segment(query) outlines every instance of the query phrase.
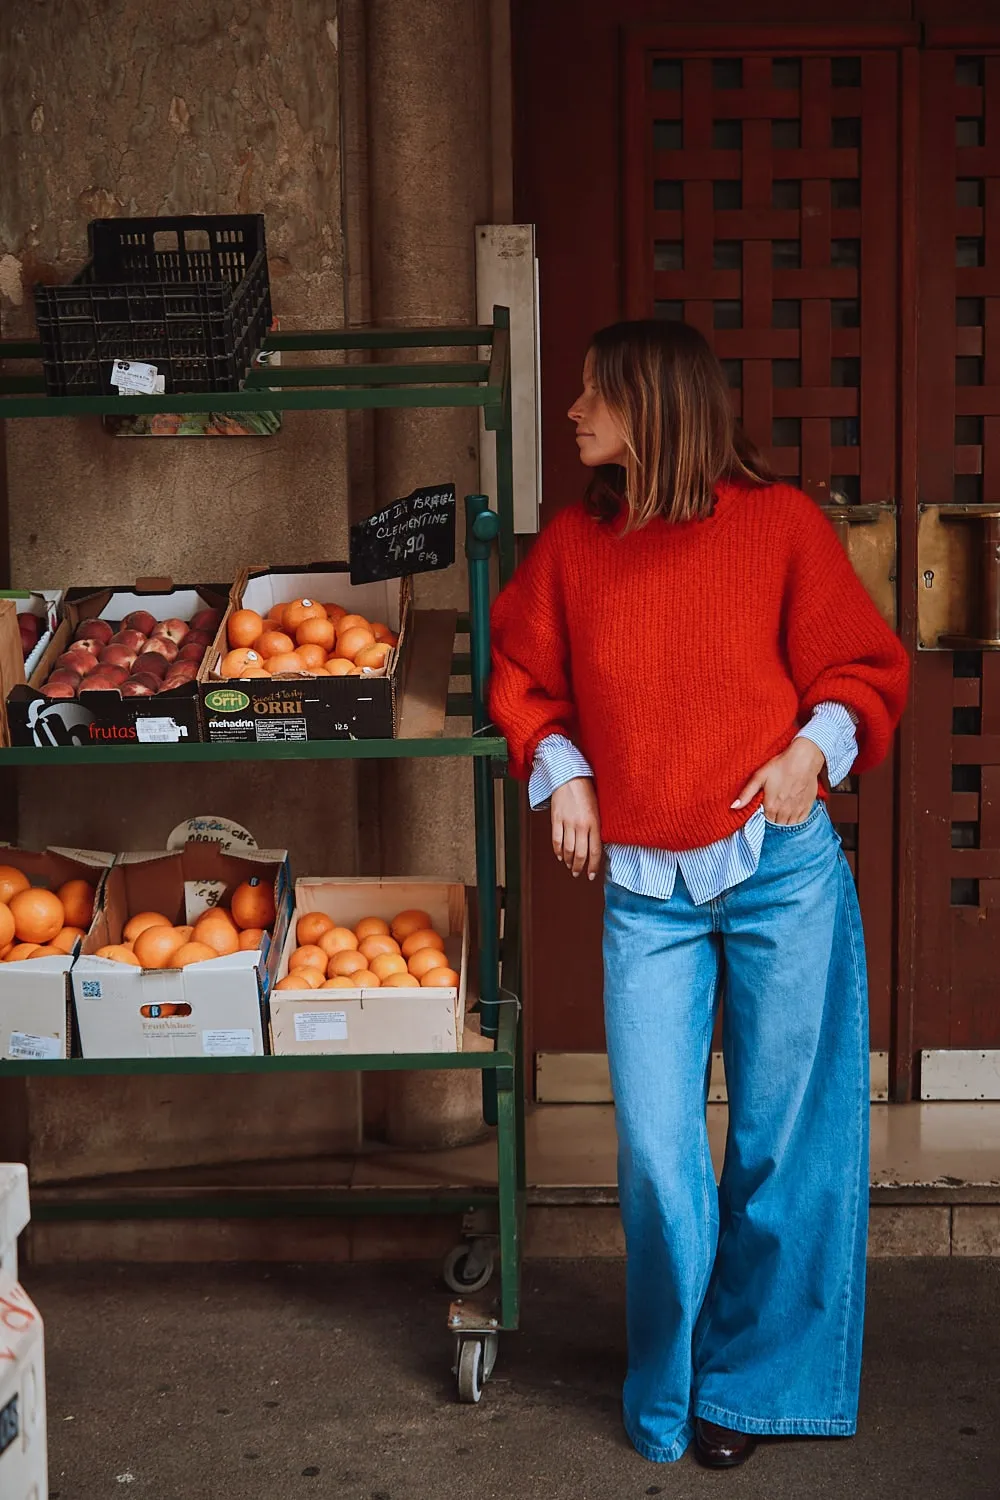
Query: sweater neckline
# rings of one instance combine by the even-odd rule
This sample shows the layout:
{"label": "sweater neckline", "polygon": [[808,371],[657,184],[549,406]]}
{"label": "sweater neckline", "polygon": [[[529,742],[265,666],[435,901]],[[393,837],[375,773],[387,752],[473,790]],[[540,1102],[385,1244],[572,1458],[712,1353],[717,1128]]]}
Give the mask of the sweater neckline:
{"label": "sweater neckline", "polygon": [[[723,479],[715,486],[713,509],[707,517],[679,522],[672,522],[662,517],[657,517],[648,524],[648,530],[654,529],[661,534],[672,536],[702,536],[718,528],[737,508],[737,502],[750,492],[749,488]],[[623,538],[624,512],[620,513],[608,522],[609,528],[617,540]]]}

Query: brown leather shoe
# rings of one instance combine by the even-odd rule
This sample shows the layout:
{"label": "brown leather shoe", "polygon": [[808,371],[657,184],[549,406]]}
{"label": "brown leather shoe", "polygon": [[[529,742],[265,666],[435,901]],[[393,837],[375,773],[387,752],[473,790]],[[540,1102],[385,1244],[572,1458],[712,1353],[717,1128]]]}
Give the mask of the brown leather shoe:
{"label": "brown leather shoe", "polygon": [[717,1425],[701,1418],[696,1418],[695,1429],[696,1451],[701,1462],[710,1468],[729,1468],[741,1465],[750,1457],[756,1446],[756,1437]]}

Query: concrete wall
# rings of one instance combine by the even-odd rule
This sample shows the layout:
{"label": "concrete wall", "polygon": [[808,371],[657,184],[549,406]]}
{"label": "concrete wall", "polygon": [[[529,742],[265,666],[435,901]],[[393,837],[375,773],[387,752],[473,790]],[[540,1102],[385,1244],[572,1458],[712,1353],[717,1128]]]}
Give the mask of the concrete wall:
{"label": "concrete wall", "polygon": [[[30,331],[33,281],[66,281],[85,258],[87,220],[96,216],[259,210],[266,215],[273,304],[284,328],[335,326],[345,318],[403,324],[475,319],[473,225],[491,216],[498,152],[489,56],[505,6],[486,0],[148,0],[143,4],[5,0],[0,21],[0,324],[6,337]],[[11,573],[18,584],[85,584],[167,573],[184,582],[227,576],[244,562],[292,562],[345,555],[348,520],[420,483],[454,477],[460,495],[478,487],[476,422],[468,413],[386,414],[350,425],[338,414],[287,414],[281,434],[271,439],[140,441],[111,439],[95,420],[11,422],[7,439]],[[157,848],[176,821],[193,813],[220,812],[247,824],[263,844],[287,846],[300,873],[370,871],[474,879],[470,775],[468,765],[353,767],[304,763],[295,767],[26,771],[17,778],[21,841]],[[159,1090],[153,1115],[148,1091],[70,1082],[28,1089],[35,1171],[48,1177],[334,1148],[352,1138],[360,1108],[353,1080],[298,1079],[293,1114],[281,1079],[222,1091],[180,1079]],[[417,603],[465,605],[465,574],[463,568],[417,581]],[[378,1126],[381,1093],[373,1083],[368,1117]]]}

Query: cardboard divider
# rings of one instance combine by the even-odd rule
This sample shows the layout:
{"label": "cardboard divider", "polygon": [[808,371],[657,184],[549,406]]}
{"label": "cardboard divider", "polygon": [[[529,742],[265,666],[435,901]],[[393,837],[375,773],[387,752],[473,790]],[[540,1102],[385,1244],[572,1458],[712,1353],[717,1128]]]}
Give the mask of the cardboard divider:
{"label": "cardboard divider", "polygon": [[412,1053],[461,1051],[469,965],[469,930],[467,896],[464,885],[406,878],[304,878],[295,883],[295,907],[276,978],[287,976],[289,958],[297,945],[295,927],[300,915],[321,911],[338,924],[353,929],[362,918],[375,915],[389,922],[405,909],[425,910],[445,942],[446,958],[460,976],[458,988],[423,988],[414,980],[414,988],[273,990],[270,1001],[272,1046],[275,1055]]}
{"label": "cardboard divider", "polygon": [[[238,579],[202,676],[201,689],[206,737],[216,743],[295,741],[346,738],[393,738],[398,732],[400,706],[407,667],[412,588],[408,578],[352,586],[347,563],[314,564],[307,569],[277,568],[250,571]],[[247,607],[266,617],[272,605],[306,597],[320,603],[335,603],[374,622],[384,623],[399,635],[399,642],[388,658],[385,671],[361,677],[334,678],[308,674],[284,674],[272,678],[226,679],[218,671],[228,648],[227,628],[230,614]]]}
{"label": "cardboard divider", "polygon": [[111,742],[135,743],[195,741],[203,740],[200,699],[197,677],[185,685],[146,697],[125,697],[116,689],[84,693],[80,698],[48,700],[41,692],[59,656],[67,649],[81,620],[102,618],[117,626],[131,612],[144,609],[160,620],[176,617],[188,621],[205,607],[224,611],[229,603],[226,585],[171,585],[170,580],[155,580],[166,587],[149,592],[138,585],[69,590],[63,598],[63,618],[26,684],[22,682],[4,696],[12,745],[72,746]]}
{"label": "cardboard divider", "polygon": [[[0,597],[0,748],[11,744],[6,705],[8,695],[15,687],[26,683],[47,650],[58,621],[58,604],[62,594],[58,591],[35,591],[26,597],[18,598]],[[22,613],[34,615],[40,619],[41,627],[39,638],[28,657],[24,657],[17,617]]]}
{"label": "cardboard divider", "polygon": [[[292,901],[291,882],[286,851],[248,850],[240,855],[225,853],[218,844],[192,841],[179,851],[121,854],[106,877],[101,908],[72,973],[72,988],[84,1057],[264,1055],[268,1050],[267,1000],[287,933]],[[276,915],[272,936],[256,951],[243,951],[177,969],[146,969],[96,956],[99,948],[120,942],[127,919],[143,911],[158,911],[173,925],[183,925],[210,905],[228,905],[236,886],[251,878],[267,882],[273,890]]]}
{"label": "cardboard divider", "polygon": [[[69,1057],[72,1044],[70,972],[82,944],[80,940],[69,955],[0,963],[0,1078],[5,1058],[44,1060]],[[0,845],[0,863],[20,870],[33,885],[55,891],[69,880],[84,879],[95,887],[95,919],[103,898],[103,887],[114,857],[106,852],[55,848],[37,852]]]}

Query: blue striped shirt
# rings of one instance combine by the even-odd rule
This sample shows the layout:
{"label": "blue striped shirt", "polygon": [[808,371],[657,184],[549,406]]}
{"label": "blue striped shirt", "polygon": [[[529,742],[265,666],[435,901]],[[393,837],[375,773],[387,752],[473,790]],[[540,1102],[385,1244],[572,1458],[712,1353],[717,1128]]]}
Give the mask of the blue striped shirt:
{"label": "blue striped shirt", "polygon": [[[607,845],[608,875],[612,882],[640,895],[670,899],[679,870],[694,903],[699,904],[715,898],[756,873],[766,827],[766,819],[762,806],[733,834],[709,846],[682,852],[615,844]],[[836,703],[821,703],[799,735],[818,745],[825,757],[831,785],[836,785],[849,774],[858,750],[854,721],[846,707]],[[594,776],[585,756],[563,735],[550,735],[538,745],[529,784],[529,800],[533,811],[545,806],[558,787],[574,778]]]}

